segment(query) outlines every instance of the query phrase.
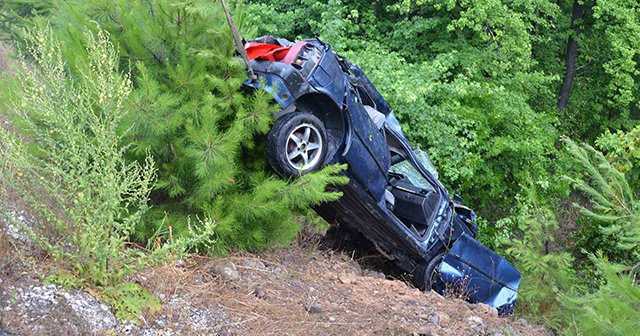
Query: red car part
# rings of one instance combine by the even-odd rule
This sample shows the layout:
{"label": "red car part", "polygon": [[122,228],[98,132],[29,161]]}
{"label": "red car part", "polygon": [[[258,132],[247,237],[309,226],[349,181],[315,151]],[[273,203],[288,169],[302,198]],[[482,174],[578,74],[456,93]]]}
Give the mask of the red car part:
{"label": "red car part", "polygon": [[308,42],[300,42],[296,43],[290,47],[283,47],[279,45],[254,42],[245,43],[244,47],[250,60],[263,60],[277,62],[282,62],[291,64],[294,62],[300,51]]}

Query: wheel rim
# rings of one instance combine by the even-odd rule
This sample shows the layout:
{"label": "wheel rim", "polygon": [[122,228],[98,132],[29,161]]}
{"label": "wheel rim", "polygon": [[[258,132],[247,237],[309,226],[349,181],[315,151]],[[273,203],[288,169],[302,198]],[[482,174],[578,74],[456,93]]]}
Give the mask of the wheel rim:
{"label": "wheel rim", "polygon": [[299,125],[289,134],[285,148],[288,164],[297,170],[306,170],[315,166],[320,161],[323,144],[321,133],[314,125],[308,123],[304,123]]}

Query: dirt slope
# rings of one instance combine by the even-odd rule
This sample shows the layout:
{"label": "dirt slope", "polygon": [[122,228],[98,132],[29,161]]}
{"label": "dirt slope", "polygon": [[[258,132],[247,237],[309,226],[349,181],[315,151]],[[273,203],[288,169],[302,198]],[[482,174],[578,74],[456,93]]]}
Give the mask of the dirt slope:
{"label": "dirt slope", "polygon": [[[462,300],[419,291],[402,280],[387,280],[380,269],[387,273],[386,278],[402,278],[402,273],[397,273],[376,254],[356,253],[350,249],[336,250],[327,246],[317,234],[306,233],[291,247],[273,249],[260,254],[236,253],[217,259],[196,257],[147,270],[134,276],[134,280],[144,285],[162,299],[163,310],[155,314],[142,316],[139,325],[117,320],[107,305],[91,296],[88,291],[67,290],[56,286],[42,286],[39,279],[42,274],[33,274],[33,265],[18,265],[20,260],[44,264],[39,273],[46,273],[46,259],[25,258],[25,251],[16,251],[22,245],[11,243],[12,237],[5,232],[0,239],[0,268],[2,276],[0,283],[0,335],[84,335],[89,334],[120,335],[439,335],[547,335],[545,329],[514,318],[498,318],[495,309],[482,305],[469,304]],[[18,259],[11,256],[22,253]]]}

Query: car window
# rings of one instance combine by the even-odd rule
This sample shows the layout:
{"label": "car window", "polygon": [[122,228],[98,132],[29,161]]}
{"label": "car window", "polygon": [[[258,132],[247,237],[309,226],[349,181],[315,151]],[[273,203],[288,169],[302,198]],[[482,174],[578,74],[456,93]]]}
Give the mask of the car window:
{"label": "car window", "polygon": [[436,169],[433,165],[427,153],[419,148],[418,148],[413,151],[418,159],[427,170],[437,179],[439,178],[439,175]]}
{"label": "car window", "polygon": [[391,166],[389,171],[392,173],[402,174],[406,178],[415,186],[429,191],[434,191],[436,190],[432,184],[427,180],[422,175],[409,161],[404,160]]}

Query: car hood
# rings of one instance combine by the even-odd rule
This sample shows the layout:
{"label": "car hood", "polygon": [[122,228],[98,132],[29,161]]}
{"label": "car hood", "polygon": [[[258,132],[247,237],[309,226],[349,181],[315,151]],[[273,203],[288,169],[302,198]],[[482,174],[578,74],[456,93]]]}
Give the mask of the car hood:
{"label": "car hood", "polygon": [[[507,260],[469,236],[465,234],[460,237],[446,253],[441,264],[438,266],[440,278],[435,284],[437,290],[446,293],[453,291],[453,294],[461,294],[468,300],[472,302],[482,302],[496,308],[501,315],[513,313],[521,275]],[[456,292],[462,287],[463,293]]]}

